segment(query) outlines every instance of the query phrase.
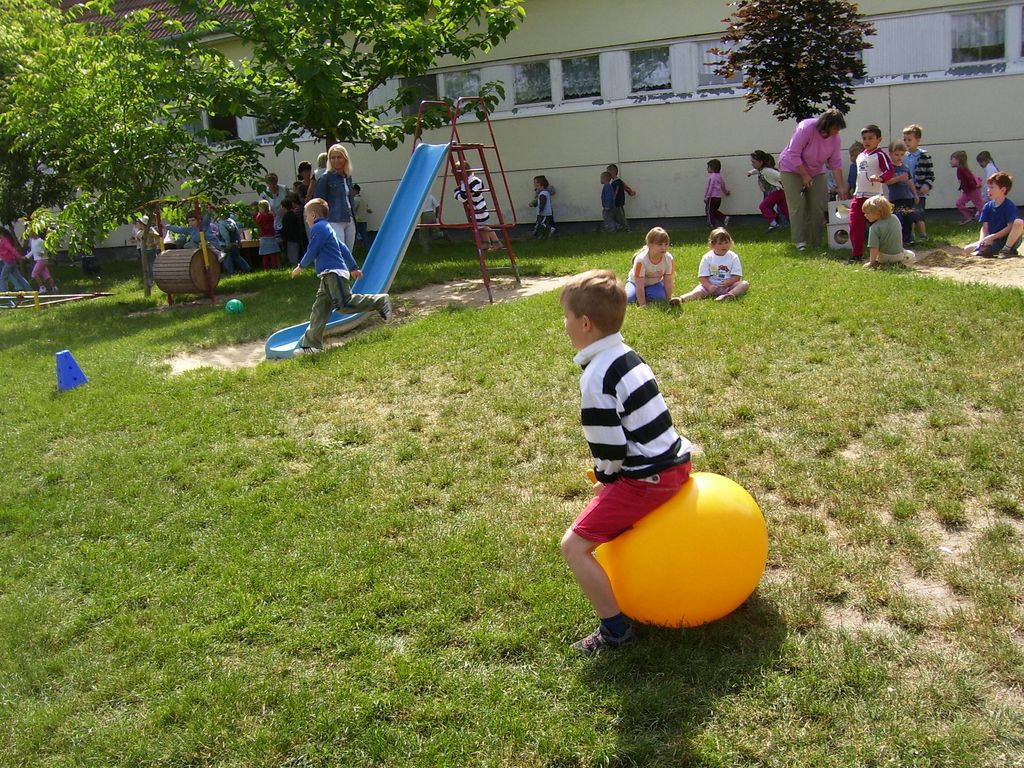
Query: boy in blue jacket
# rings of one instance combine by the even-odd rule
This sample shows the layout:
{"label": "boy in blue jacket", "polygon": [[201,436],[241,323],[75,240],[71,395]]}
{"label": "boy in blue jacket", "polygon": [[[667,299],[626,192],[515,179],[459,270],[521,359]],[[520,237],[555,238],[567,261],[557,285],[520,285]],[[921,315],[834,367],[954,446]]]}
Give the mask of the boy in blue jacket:
{"label": "boy in blue jacket", "polygon": [[305,222],[311,228],[308,247],[299,264],[291,271],[291,277],[296,278],[303,268],[313,265],[320,282],[311,311],[308,327],[301,341],[297,354],[321,352],[326,325],[333,309],[347,313],[377,311],[386,322],[391,317],[391,304],[387,294],[353,294],[350,281],[359,278],[362,274],[347,246],[340,243],[334,230],[327,221],[329,206],[323,198],[314,198],[304,206]]}

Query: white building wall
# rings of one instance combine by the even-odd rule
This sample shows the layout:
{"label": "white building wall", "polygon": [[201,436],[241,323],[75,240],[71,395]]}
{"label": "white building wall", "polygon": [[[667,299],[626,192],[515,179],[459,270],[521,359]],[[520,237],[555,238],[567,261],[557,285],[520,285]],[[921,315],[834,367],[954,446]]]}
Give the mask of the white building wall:
{"label": "white building wall", "polygon": [[[718,157],[732,194],[723,207],[730,214],[755,214],[760,197],[756,183],[746,178],[751,150],[763,149],[777,156],[792,132],[794,122],[779,123],[763,103],[746,112],[741,90],[699,87],[704,47],[720,35],[731,6],[718,0],[528,0],[526,21],[507,41],[474,62],[441,61],[439,73],[480,67],[481,82],[502,80],[507,95],[491,118],[521,221],[533,220],[531,177],[543,172],[556,188],[556,217],[563,222],[599,220],[599,174],[608,163],[618,163],[622,175],[639,193],[627,203],[628,214],[636,218],[702,216],[706,160]],[[947,158],[956,149],[964,149],[972,159],[981,148],[990,150],[1000,167],[1024,179],[1024,127],[1019,116],[1020,95],[1024,93],[1024,57],[1022,53],[1022,2],[985,1],[939,4],[920,1],[886,2],[867,0],[859,5],[878,30],[863,58],[870,75],[858,89],[842,138],[846,146],[859,137],[860,126],[872,122],[882,127],[886,141],[897,138],[902,127],[912,121],[924,125],[924,146],[932,152],[937,178],[930,208],[951,208],[958,192]],[[990,65],[950,67],[953,14],[998,10],[1006,13],[1006,60]],[[371,229],[378,224],[411,152],[409,142],[392,152],[361,145],[352,148],[355,175],[373,212],[369,217]],[[631,95],[630,48],[667,46],[673,87],[667,92]],[[598,55],[601,97],[563,102],[560,61],[564,56]],[[548,60],[553,74],[551,104],[515,105],[515,63]],[[298,150],[275,155],[271,146],[264,147],[265,164],[287,184],[301,160],[314,161],[325,146],[308,140]],[[245,55],[237,42],[217,43],[234,59]],[[253,120],[240,123],[240,136],[255,135]],[[449,133],[440,130],[425,137],[428,141],[447,142]],[[370,102],[392,94],[398,83],[389,83]],[[112,244],[122,244],[126,236],[114,235]],[[462,212],[452,207],[449,215],[458,220]]]}

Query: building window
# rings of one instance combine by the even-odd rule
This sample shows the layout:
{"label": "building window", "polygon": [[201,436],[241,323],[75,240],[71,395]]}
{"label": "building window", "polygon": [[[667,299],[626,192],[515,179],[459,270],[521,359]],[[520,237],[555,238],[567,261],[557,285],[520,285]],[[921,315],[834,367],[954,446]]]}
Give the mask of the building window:
{"label": "building window", "polygon": [[671,88],[671,74],[669,48],[665,46],[652,48],[633,50],[629,52],[631,84],[631,92],[635,93],[667,90]]}
{"label": "building window", "polygon": [[953,64],[1000,60],[1005,58],[1005,10],[995,10],[952,15],[952,60]]}
{"label": "building window", "polygon": [[469,96],[475,97],[479,95],[480,87],[480,69],[467,70],[445,73],[443,79],[445,97],[454,102],[460,97]]}
{"label": "building window", "polygon": [[520,104],[527,104],[551,102],[552,94],[550,66],[548,62],[532,62],[515,66],[515,103]]}
{"label": "building window", "polygon": [[400,82],[400,88],[410,90],[413,94],[413,100],[402,107],[402,115],[406,117],[413,117],[418,114],[419,106],[422,101],[439,101],[438,80],[436,75],[425,75],[408,78],[402,78]]}
{"label": "building window", "polygon": [[237,139],[239,136],[237,119],[232,116],[223,116],[207,115],[207,128],[212,132],[212,141],[225,141],[233,138]]}
{"label": "building window", "polygon": [[601,91],[599,56],[586,56],[561,59],[562,71],[563,98],[567,100],[600,97]]}
{"label": "building window", "polygon": [[256,136],[271,136],[279,134],[284,131],[287,126],[287,121],[282,119],[280,120],[271,119],[264,117],[256,117]]}
{"label": "building window", "polygon": [[715,73],[715,69],[725,61],[725,55],[710,52],[714,48],[722,48],[723,44],[719,41],[707,41],[698,43],[698,87],[724,87],[742,85],[743,75],[737,71],[732,78],[727,79]]}

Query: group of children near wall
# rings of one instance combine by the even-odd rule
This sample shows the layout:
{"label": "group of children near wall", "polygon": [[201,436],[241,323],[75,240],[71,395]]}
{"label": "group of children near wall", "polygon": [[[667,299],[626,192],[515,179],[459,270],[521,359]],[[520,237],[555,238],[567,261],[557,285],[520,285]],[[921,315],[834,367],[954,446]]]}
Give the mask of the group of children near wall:
{"label": "group of children near wall", "polygon": [[[852,200],[850,207],[850,237],[853,262],[862,259],[866,243],[868,258],[865,266],[872,268],[891,262],[911,263],[917,256],[906,248],[927,238],[924,216],[925,203],[934,183],[934,173],[930,156],[919,145],[923,129],[914,123],[903,129],[903,141],[894,141],[889,146],[889,154],[881,148],[882,132],[877,125],[869,124],[861,130],[861,141],[850,147]],[[966,153],[959,149],[951,154],[950,164],[956,171],[961,194],[956,204],[965,225],[981,224],[979,238],[964,248],[968,254],[985,258],[1009,258],[1017,255],[1024,224],[1018,217],[1016,207],[1007,197],[1012,185],[1012,177],[996,167],[989,152],[983,151],[976,157],[986,176],[984,181],[970,170]],[[966,207],[969,201],[974,207],[974,214]]]}
{"label": "group of children near wall", "polygon": [[[875,125],[864,126],[860,140],[851,145],[847,183],[852,195],[849,224],[853,261],[862,261],[866,245],[869,256],[865,266],[873,267],[892,262],[910,263],[916,256],[907,248],[927,239],[924,212],[927,198],[936,180],[931,155],[920,146],[922,127],[913,123],[902,130],[902,140],[890,143],[888,153],[881,148],[881,130]],[[1012,186],[1012,178],[998,170],[989,151],[981,151],[976,158],[984,173],[981,179],[969,169],[965,151],[953,152],[949,163],[955,168],[961,194],[956,203],[964,224],[982,223],[979,239],[966,248],[969,253],[979,256],[1001,258],[1017,255],[1017,240],[1012,223],[1017,219],[1015,206],[1005,198]],[[789,214],[781,174],[772,155],[760,149],[751,152],[749,177],[755,177],[763,196],[758,208],[771,233],[788,222]],[[626,195],[635,196],[635,191],[618,176],[618,167],[611,163],[601,175],[602,232],[629,231],[625,210]],[[732,195],[722,174],[721,160],[715,158],[708,160],[704,199],[706,223],[710,230],[727,228],[731,218],[722,211],[723,199]],[[544,175],[534,177],[535,198],[529,206],[539,208],[533,237],[554,235],[553,189]],[[829,175],[831,198],[837,197],[833,181]],[[891,231],[899,228],[899,243]],[[974,205],[973,215],[967,203]]]}

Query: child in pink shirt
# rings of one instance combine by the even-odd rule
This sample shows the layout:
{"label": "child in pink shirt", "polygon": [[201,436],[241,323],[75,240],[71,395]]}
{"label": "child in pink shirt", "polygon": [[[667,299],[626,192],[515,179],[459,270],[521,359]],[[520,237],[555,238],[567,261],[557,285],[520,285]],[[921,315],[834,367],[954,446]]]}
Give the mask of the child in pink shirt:
{"label": "child in pink shirt", "polygon": [[[981,180],[969,169],[966,151],[959,150],[952,153],[950,160],[950,166],[955,168],[961,194],[956,201],[956,206],[962,217],[961,224],[971,224],[977,219],[984,204],[981,189]],[[970,214],[967,205],[968,201],[974,205],[974,216]]]}
{"label": "child in pink shirt", "polygon": [[720,208],[722,197],[731,195],[721,174],[721,162],[717,159],[710,159],[707,164],[708,173],[704,197],[707,222],[710,229],[728,226],[729,217],[721,213]]}

